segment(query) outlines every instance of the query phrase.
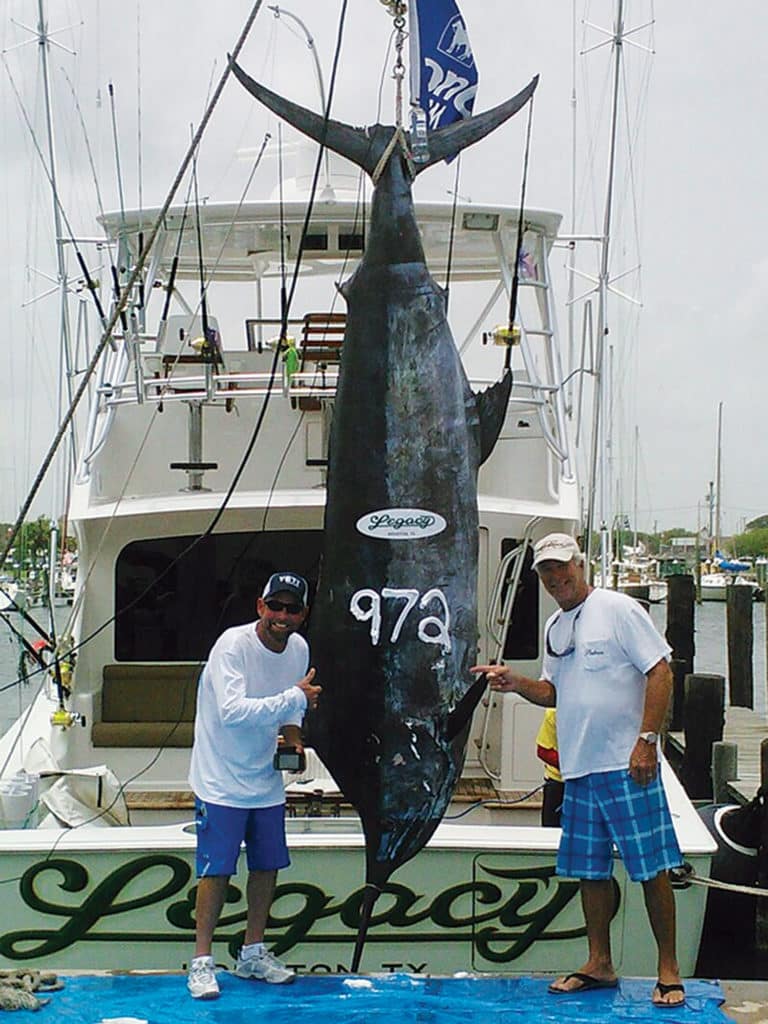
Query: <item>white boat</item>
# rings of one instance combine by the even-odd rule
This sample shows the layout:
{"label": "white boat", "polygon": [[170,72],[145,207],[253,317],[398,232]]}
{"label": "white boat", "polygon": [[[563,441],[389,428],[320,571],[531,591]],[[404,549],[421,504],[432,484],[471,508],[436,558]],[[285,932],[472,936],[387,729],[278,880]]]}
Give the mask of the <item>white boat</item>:
{"label": "white boat", "polygon": [[9,577],[0,579],[0,611],[12,610],[16,607],[16,603],[19,596],[20,589],[17,581]]}
{"label": "white boat", "polygon": [[660,603],[667,599],[667,582],[658,576],[658,563],[655,559],[648,557],[626,559],[615,565],[616,577],[616,589],[651,603]]}
{"label": "white boat", "polygon": [[726,602],[728,589],[733,586],[751,588],[753,600],[759,601],[764,599],[764,592],[758,581],[750,575],[714,571],[709,573],[702,573],[700,583],[701,601],[711,601]]}
{"label": "white boat", "polygon": [[[71,625],[59,638],[58,659],[46,688],[0,742],[0,878],[4,879],[0,963],[69,969],[177,968],[189,959],[194,934],[193,803],[187,782],[196,680],[212,641],[226,626],[252,618],[255,593],[271,572],[288,564],[316,582],[323,520],[328,428],[337,381],[343,320],[333,283],[362,251],[357,184],[332,158],[326,189],[314,202],[307,267],[318,280],[315,299],[290,316],[299,367],[292,373],[269,339],[279,332],[280,263],[295,259],[309,195],[301,175],[284,189],[287,199],[205,204],[198,213],[206,275],[212,282],[208,328],[218,329],[217,312],[228,308],[226,289],[252,285],[260,312],[220,339],[220,359],[200,353],[198,225],[185,207],[109,213],[101,222],[127,269],[135,264],[142,236],[158,225],[149,262],[146,308],[132,289],[129,321],[143,325],[103,350],[71,501],[70,518],[77,535],[79,564]],[[577,883],[553,875],[559,832],[538,827],[540,771],[534,741],[542,711],[511,695],[494,695],[475,713],[464,777],[448,816],[423,852],[399,870],[377,906],[363,961],[364,971],[406,970],[419,973],[552,971],[571,969],[583,956],[584,930]],[[561,217],[549,211],[526,208],[518,345],[513,349],[514,386],[500,441],[479,475],[479,661],[503,656],[532,676],[540,670],[542,623],[552,608],[530,567],[532,542],[552,530],[577,531],[579,500],[549,264]],[[279,956],[311,973],[349,969],[365,871],[359,821],[312,756],[308,771],[289,786],[291,868],[281,873],[266,938]],[[520,212],[513,205],[417,202],[430,272],[444,281],[453,223],[455,231],[452,271],[455,281],[488,283],[497,298],[510,288]],[[617,970],[650,977],[656,968],[640,890],[617,865],[613,931]],[[664,775],[684,859],[704,875],[716,845],[667,766]],[[492,305],[485,295],[462,350],[475,390],[495,379],[505,350],[482,347]],[[694,972],[704,909],[704,889],[682,885],[676,892],[682,972]],[[240,942],[245,922],[244,872],[234,880],[216,938],[216,958],[226,958]],[[163,299],[175,272],[172,311],[163,321]],[[243,458],[255,435],[254,457]]]}

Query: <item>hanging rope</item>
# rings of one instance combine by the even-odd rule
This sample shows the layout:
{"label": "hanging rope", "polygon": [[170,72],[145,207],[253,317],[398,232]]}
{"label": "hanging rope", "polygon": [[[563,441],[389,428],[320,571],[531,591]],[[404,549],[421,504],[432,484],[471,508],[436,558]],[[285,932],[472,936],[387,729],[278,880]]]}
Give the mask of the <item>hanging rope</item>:
{"label": "hanging rope", "polygon": [[530,144],[532,121],[533,97],[530,98],[529,106],[523,174],[518,224],[518,228],[514,268],[510,296],[507,343],[504,366],[505,370],[509,370],[511,366],[511,358],[515,335],[515,323],[519,285],[520,262],[525,228],[525,201],[529,161]]}

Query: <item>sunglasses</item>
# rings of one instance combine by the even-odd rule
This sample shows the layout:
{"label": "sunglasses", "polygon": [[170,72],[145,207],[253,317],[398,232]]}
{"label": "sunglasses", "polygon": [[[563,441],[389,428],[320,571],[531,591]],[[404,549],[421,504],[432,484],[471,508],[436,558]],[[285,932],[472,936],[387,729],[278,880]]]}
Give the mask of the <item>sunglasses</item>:
{"label": "sunglasses", "polygon": [[547,654],[551,657],[556,658],[560,658],[567,657],[575,652],[576,626],[582,610],[581,607],[572,621],[569,641],[562,651],[556,651],[552,646],[550,640],[550,633],[552,629],[560,619],[562,612],[553,620],[545,635],[545,645]]}
{"label": "sunglasses", "polygon": [[303,604],[293,603],[287,603],[276,600],[270,599],[265,601],[265,603],[268,609],[274,612],[284,611],[291,615],[296,615],[302,612],[304,608]]}

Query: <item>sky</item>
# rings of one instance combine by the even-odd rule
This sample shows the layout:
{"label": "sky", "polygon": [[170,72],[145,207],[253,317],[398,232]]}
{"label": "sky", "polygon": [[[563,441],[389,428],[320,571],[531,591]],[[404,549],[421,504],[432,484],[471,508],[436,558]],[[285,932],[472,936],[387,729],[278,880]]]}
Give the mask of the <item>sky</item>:
{"label": "sky", "polygon": [[[624,50],[611,241],[611,275],[633,301],[611,296],[608,309],[615,506],[634,512],[641,530],[706,525],[709,482],[715,480],[718,406],[723,403],[721,516],[725,534],[768,511],[764,380],[764,304],[768,284],[765,117],[768,71],[763,52],[768,32],[768,6],[761,1],[624,0],[626,29],[642,26]],[[97,187],[105,209],[128,208],[161,204],[252,5],[241,0],[58,0],[47,3],[49,27],[60,46],[51,49],[50,70],[59,184],[68,222],[80,237],[97,235]],[[39,49],[23,27],[37,24],[38,0],[4,0],[0,10],[0,148],[0,279],[3,343],[0,354],[0,519],[12,520],[40,464],[57,422],[59,366],[57,295],[32,300],[56,284],[50,191],[21,108],[45,147]],[[538,73],[527,188],[528,205],[563,212],[563,230],[595,235],[604,221],[612,56],[609,46],[586,53],[615,22],[612,0],[460,0],[480,74],[477,111],[508,98]],[[392,22],[380,0],[349,0],[332,115],[354,124],[374,123]],[[258,146],[275,123],[231,80],[215,112],[198,160],[199,195],[222,201],[238,198],[252,165],[241,153]],[[306,106],[319,107],[313,62],[305,41],[286,18],[276,19],[264,3],[240,59],[251,75]],[[474,201],[516,205],[520,194],[525,124],[521,116],[464,155],[458,193]],[[342,0],[290,0],[285,8],[303,20],[313,36],[327,85],[330,77]],[[444,199],[454,180],[454,168],[436,168],[418,178],[416,197]],[[275,187],[275,159],[261,165],[249,194],[253,199]],[[568,251],[555,250],[560,325],[566,327],[564,274]],[[46,484],[33,511],[41,512],[60,501],[60,474]],[[598,267],[595,246],[578,246],[581,267],[591,273]],[[385,77],[382,120],[392,121],[391,81]],[[113,83],[117,156],[108,86]],[[90,172],[86,137],[96,172]]]}

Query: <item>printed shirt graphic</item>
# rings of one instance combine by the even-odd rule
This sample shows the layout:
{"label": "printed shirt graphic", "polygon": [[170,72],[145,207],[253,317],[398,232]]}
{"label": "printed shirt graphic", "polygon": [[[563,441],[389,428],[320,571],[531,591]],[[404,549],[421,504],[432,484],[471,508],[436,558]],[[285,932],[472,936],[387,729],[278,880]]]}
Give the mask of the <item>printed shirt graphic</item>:
{"label": "printed shirt graphic", "polygon": [[416,11],[411,16],[411,96],[426,113],[429,131],[444,127],[457,120],[471,116],[477,88],[478,75],[464,20],[454,0],[417,0],[414,5]]}

